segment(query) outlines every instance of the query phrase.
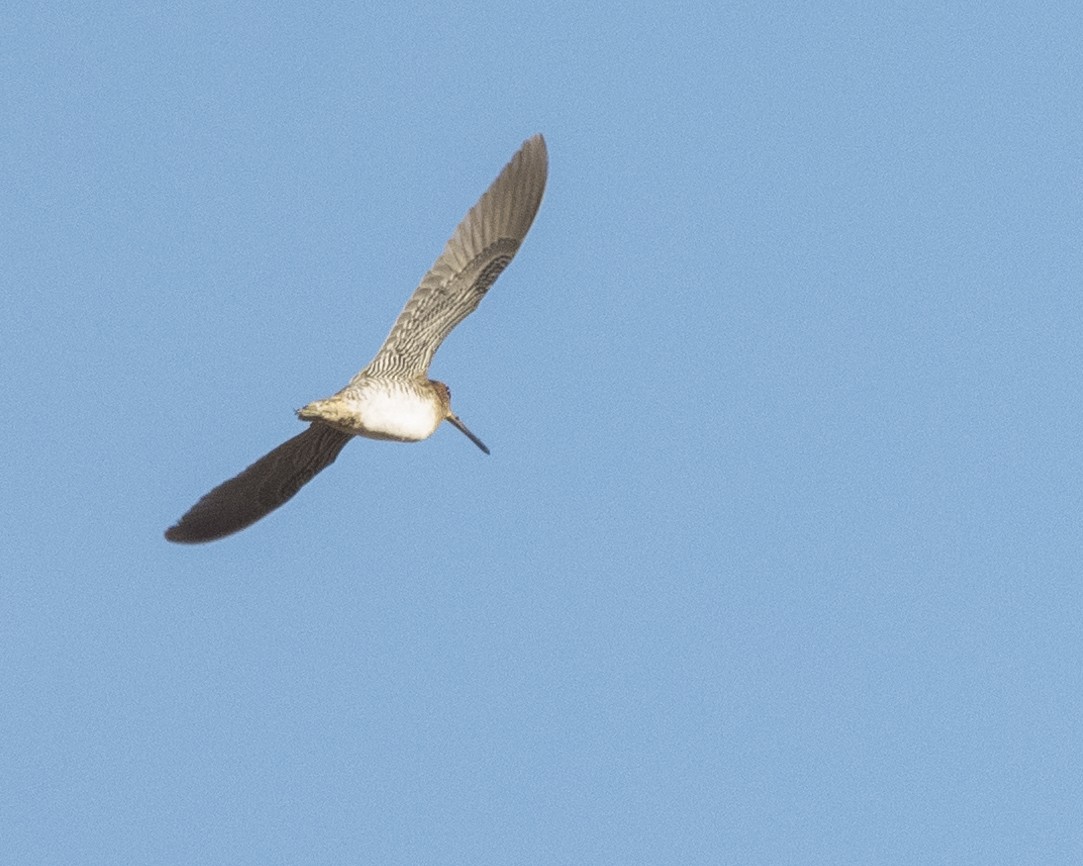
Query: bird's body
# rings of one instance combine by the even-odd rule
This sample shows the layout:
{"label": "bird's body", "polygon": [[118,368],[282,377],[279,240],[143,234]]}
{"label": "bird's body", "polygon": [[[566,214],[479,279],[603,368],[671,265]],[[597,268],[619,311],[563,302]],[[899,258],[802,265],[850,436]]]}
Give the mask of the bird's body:
{"label": "bird's body", "polygon": [[547,176],[547,153],[543,138],[539,135],[527,140],[458,227],[439,258],[418,286],[373,360],[335,395],[306,404],[297,415],[311,424],[308,429],[279,446],[238,475],[205,494],[165,535],[169,541],[191,543],[210,541],[243,529],[287,501],[312,477],[335,460],[342,448],[354,436],[411,443],[429,438],[443,420],[451,422],[487,454],[489,449],[452,413],[448,386],[426,377],[433,355],[450,331],[473,310],[515,254],[530,227],[541,201]]}
{"label": "bird's body", "polygon": [[422,441],[432,435],[447,414],[448,409],[436,384],[426,379],[403,379],[367,377],[362,381],[349,385],[331,397],[311,402],[298,412],[298,418],[309,421],[319,421],[351,435],[363,436],[368,438],[404,442]]}

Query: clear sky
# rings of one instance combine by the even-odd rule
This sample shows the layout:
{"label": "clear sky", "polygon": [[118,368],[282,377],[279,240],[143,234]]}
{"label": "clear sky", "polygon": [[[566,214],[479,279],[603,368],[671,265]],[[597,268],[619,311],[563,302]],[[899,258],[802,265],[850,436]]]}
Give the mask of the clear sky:
{"label": "clear sky", "polygon": [[[1083,299],[1083,14],[1074,3],[712,3],[15,4],[0,13],[0,441],[0,860],[5,864],[758,864],[1083,863],[1083,444]],[[487,458],[449,425],[415,446],[359,440],[284,508],[237,536],[199,548],[168,545],[161,533],[206,491],[302,428],[292,411],[341,387],[370,357],[455,226],[525,137],[546,134],[551,168],[546,199],[518,258],[437,355],[431,373],[451,386],[457,413],[493,450]]]}

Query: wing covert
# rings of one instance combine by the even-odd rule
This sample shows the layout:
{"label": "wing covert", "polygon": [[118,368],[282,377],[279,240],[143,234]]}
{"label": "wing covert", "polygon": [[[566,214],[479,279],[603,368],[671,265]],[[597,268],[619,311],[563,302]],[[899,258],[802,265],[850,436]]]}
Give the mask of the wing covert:
{"label": "wing covert", "polygon": [[320,423],[313,423],[308,429],[280,445],[236,476],[219,485],[201,498],[165,535],[167,540],[180,543],[200,543],[215,540],[246,528],[283,504],[295,495],[301,487],[334,461],[351,436]]}
{"label": "wing covert", "polygon": [[547,177],[547,151],[542,135],[536,135],[526,141],[458,226],[434,265],[425,276],[399,316],[380,350],[366,368],[355,376],[351,384],[366,376],[424,376],[434,354],[451,330],[477,307],[481,299],[514,256],[531,226],[541,201]]}

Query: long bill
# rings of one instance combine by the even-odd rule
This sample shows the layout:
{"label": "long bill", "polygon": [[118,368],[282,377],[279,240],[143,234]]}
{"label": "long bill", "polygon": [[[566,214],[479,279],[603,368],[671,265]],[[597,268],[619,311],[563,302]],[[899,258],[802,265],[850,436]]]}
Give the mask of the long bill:
{"label": "long bill", "polygon": [[465,435],[481,450],[487,455],[490,455],[490,450],[479,438],[474,435],[456,415],[448,413],[447,420],[451,423]]}

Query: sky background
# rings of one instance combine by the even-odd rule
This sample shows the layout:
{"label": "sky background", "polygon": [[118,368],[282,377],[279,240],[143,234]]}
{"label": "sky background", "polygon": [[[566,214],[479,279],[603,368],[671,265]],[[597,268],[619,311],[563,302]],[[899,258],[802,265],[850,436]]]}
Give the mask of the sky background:
{"label": "sky background", "polygon": [[[1074,3],[466,3],[405,4],[15,3],[0,13],[0,666],[0,862],[15,864],[753,864],[1078,863],[1083,861],[1083,401],[1083,55],[1083,14]],[[241,534],[200,548],[168,545],[161,533],[204,493],[301,429],[292,411],[339,388],[369,359],[452,230],[525,138],[545,133],[551,168],[546,200],[517,259],[437,355],[431,375],[450,384],[457,413],[493,450],[487,458],[448,424],[421,445],[358,441],[285,507]]]}

